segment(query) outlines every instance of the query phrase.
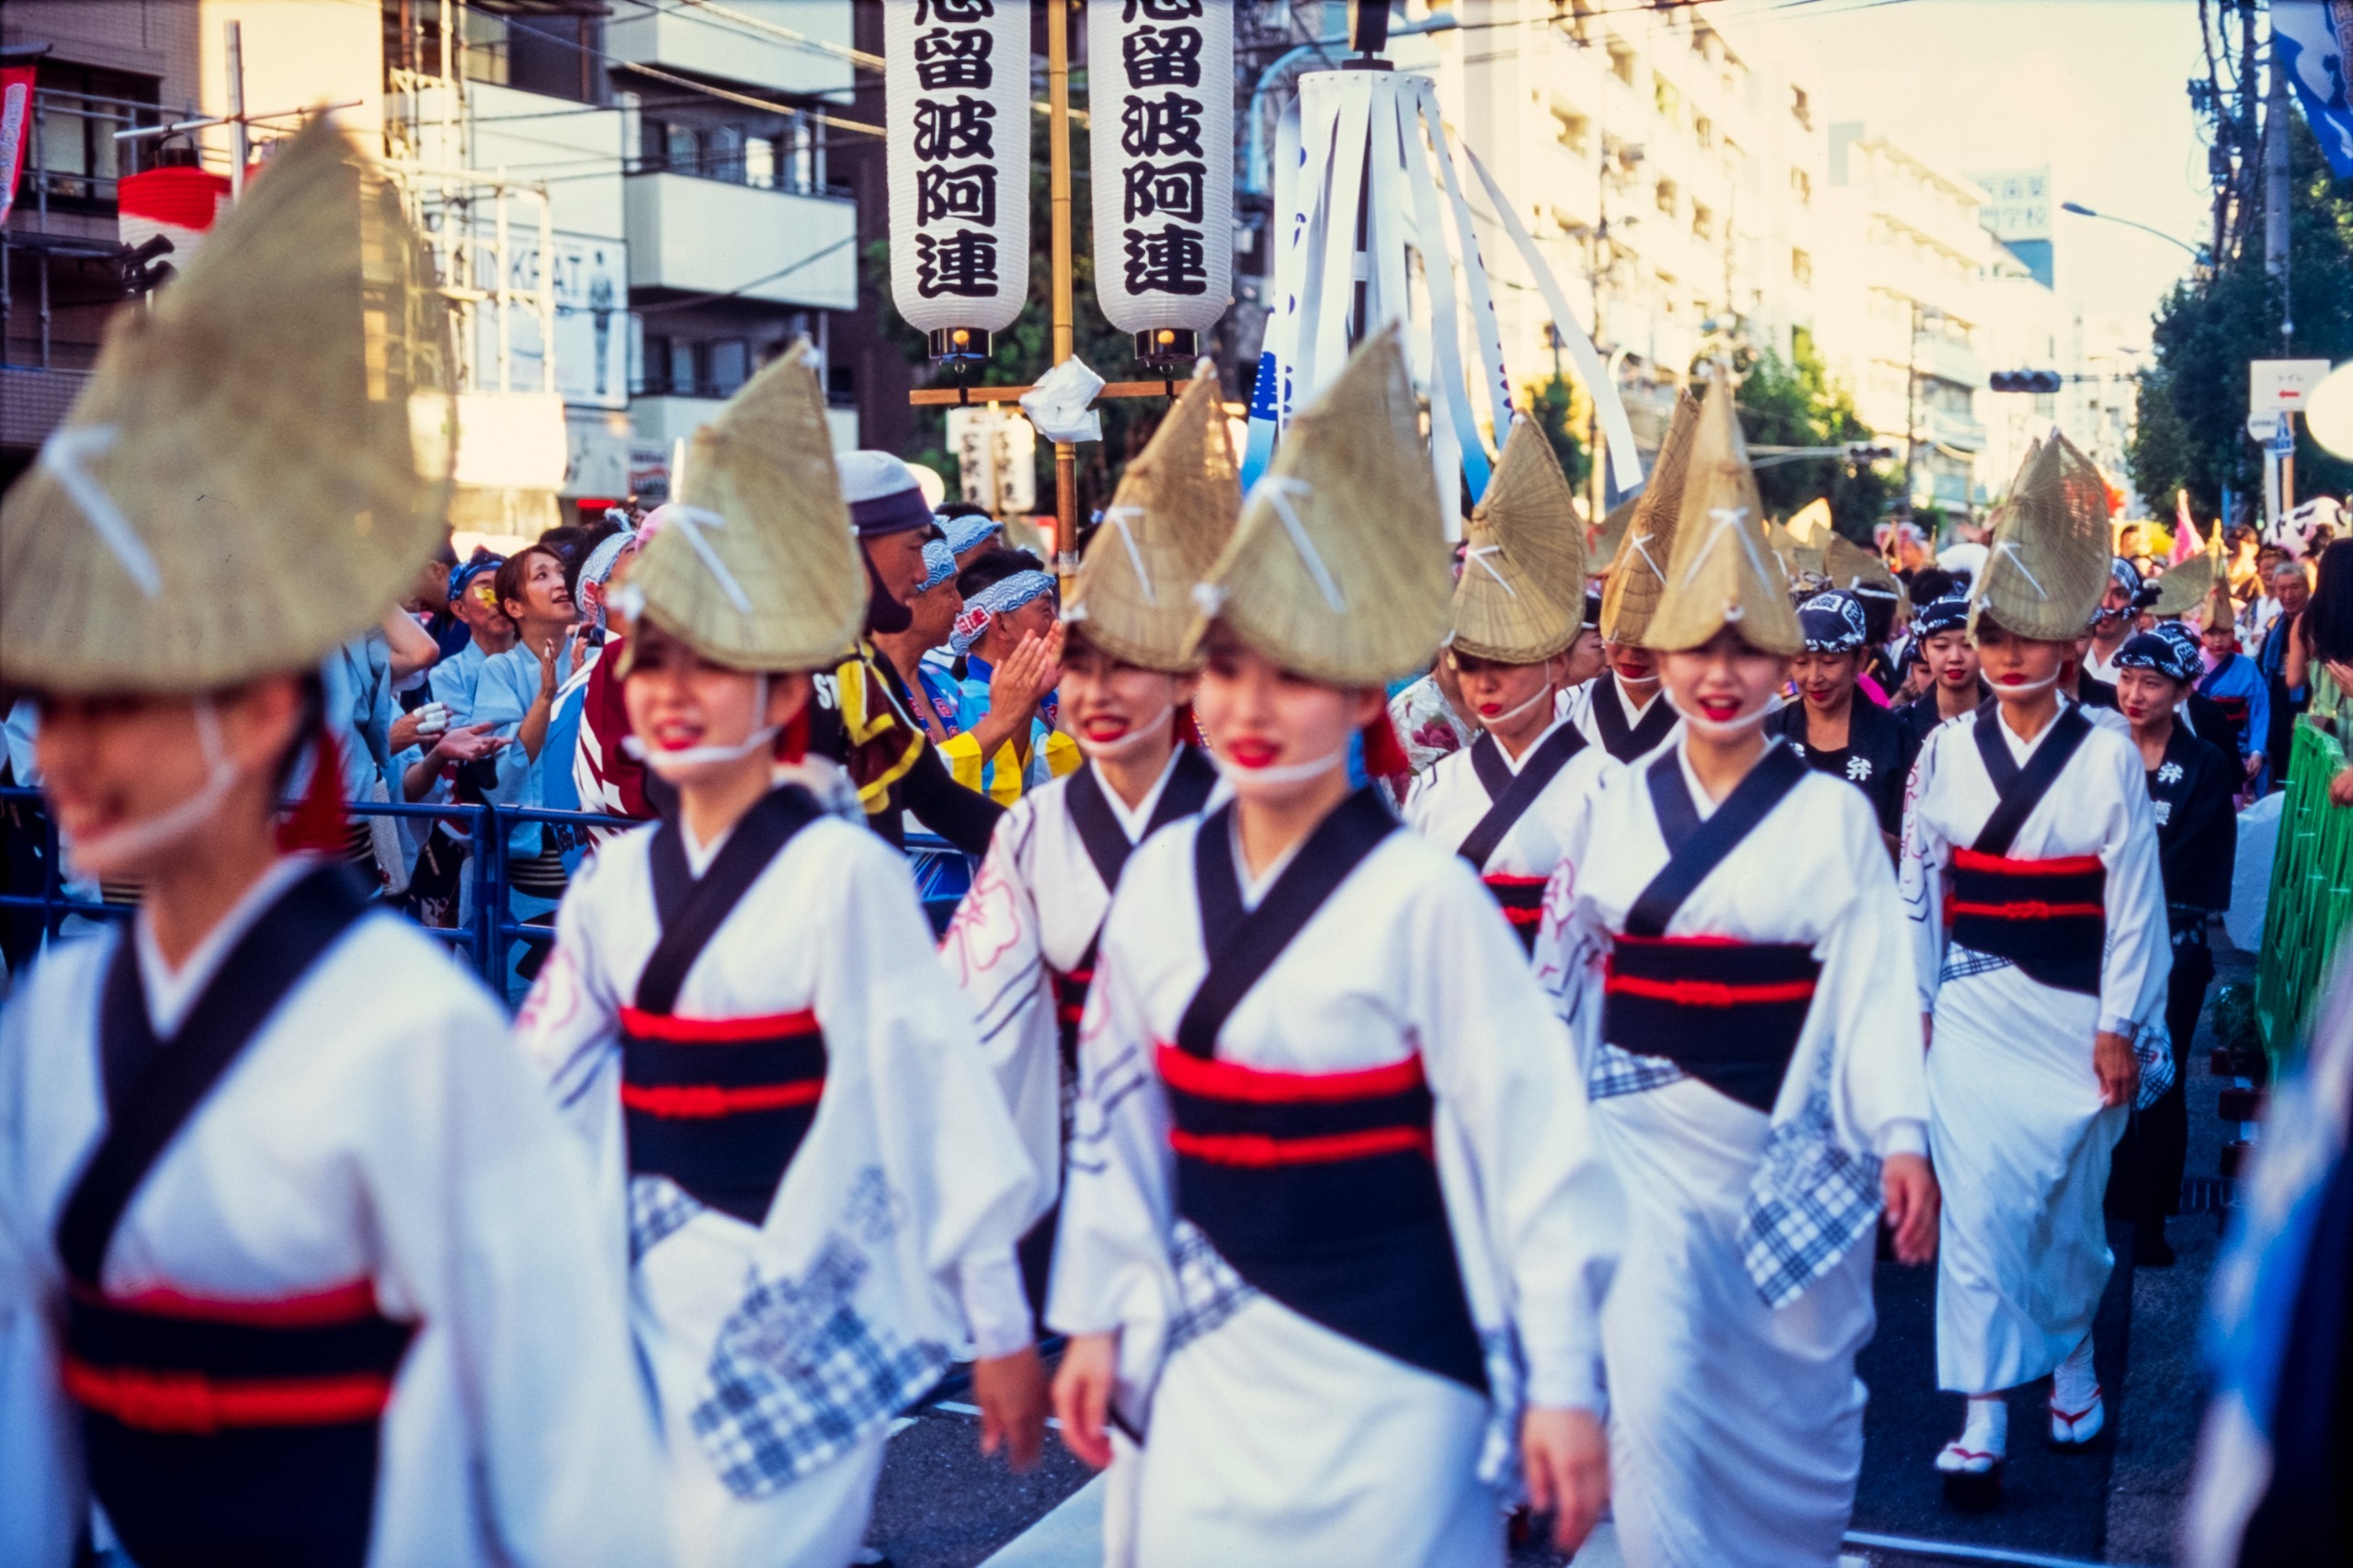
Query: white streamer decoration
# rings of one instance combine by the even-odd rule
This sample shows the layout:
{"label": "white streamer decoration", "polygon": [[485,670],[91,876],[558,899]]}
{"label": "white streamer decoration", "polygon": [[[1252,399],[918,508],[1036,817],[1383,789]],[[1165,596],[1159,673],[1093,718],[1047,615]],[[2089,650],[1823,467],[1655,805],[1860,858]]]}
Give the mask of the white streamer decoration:
{"label": "white streamer decoration", "polygon": [[1130,334],[1165,328],[1206,332],[1224,314],[1233,289],[1233,0],[1097,0],[1087,7],[1096,289],[1105,319]]}
{"label": "white streamer decoration", "polygon": [[887,155],[893,301],[902,317],[926,333],[962,327],[995,333],[1013,324],[1026,301],[1029,263],[1030,0],[884,0]]}

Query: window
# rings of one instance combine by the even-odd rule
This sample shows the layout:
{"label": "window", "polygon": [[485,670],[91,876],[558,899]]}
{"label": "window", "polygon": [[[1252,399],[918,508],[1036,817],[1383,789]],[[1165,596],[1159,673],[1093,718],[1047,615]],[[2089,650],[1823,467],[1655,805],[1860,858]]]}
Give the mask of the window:
{"label": "window", "polygon": [[1608,45],[1611,73],[1621,82],[1631,87],[1635,80],[1635,54],[1631,47],[1613,38]]}
{"label": "window", "polygon": [[1711,209],[1705,205],[1695,201],[1692,208],[1691,231],[1695,237],[1704,241],[1714,238],[1714,216]]}
{"label": "window", "polygon": [[824,153],[814,120],[804,115],[745,121],[711,122],[674,119],[650,112],[642,115],[637,172],[670,172],[769,189],[813,191],[823,188]]}
{"label": "window", "polygon": [[1790,189],[1792,197],[1800,206],[1810,207],[1813,194],[1813,185],[1809,175],[1803,168],[1792,167],[1790,172]]}
{"label": "window", "polygon": [[466,78],[580,102],[604,102],[604,74],[601,58],[605,25],[601,17],[534,9],[507,14],[477,2],[463,8],[460,39],[461,73]]}
{"label": "window", "polygon": [[[38,126],[28,130],[30,142],[24,155],[51,201],[68,207],[109,207],[114,203],[116,177],[139,166],[123,161],[126,147],[156,148],[157,142],[125,143],[115,141],[115,131],[160,122],[160,113],[149,108],[157,101],[157,79],[43,60],[36,67]],[[29,178],[20,199],[28,208],[39,204]]]}
{"label": "window", "polygon": [[827,403],[836,407],[854,406],[857,401],[854,371],[851,366],[840,364],[828,364],[826,377]]}
{"label": "window", "polygon": [[1703,115],[1695,115],[1693,121],[1693,132],[1701,148],[1711,148],[1715,142],[1715,130],[1711,119]]}
{"label": "window", "polygon": [[1793,248],[1790,254],[1790,272],[1793,280],[1801,287],[1811,287],[1813,279],[1813,262],[1810,254],[1802,248]]}
{"label": "window", "polygon": [[1791,110],[1792,117],[1801,126],[1810,131],[1812,127],[1812,117],[1809,95],[1802,87],[1792,86]]}
{"label": "window", "polygon": [[1672,217],[1677,212],[1679,189],[1673,180],[1662,178],[1656,183],[1655,200],[1657,210]]}
{"label": "window", "polygon": [[1679,91],[1663,76],[1654,74],[1654,110],[1661,118],[1679,123],[1682,99]]}
{"label": "window", "polygon": [[1558,142],[1580,157],[1588,155],[1591,121],[1586,117],[1563,113],[1556,109],[1552,112],[1560,128],[1557,136]]}

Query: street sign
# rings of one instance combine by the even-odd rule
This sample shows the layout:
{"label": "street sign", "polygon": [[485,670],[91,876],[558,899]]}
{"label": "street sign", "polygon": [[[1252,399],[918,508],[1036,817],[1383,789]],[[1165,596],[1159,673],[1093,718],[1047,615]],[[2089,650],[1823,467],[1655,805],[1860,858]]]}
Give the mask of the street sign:
{"label": "street sign", "polygon": [[2278,422],[2268,442],[2268,450],[2275,456],[2285,457],[2293,455],[2296,444],[2292,422],[2283,418]]}
{"label": "street sign", "polygon": [[2286,411],[2301,408],[2306,393],[2326,378],[2332,367],[2326,358],[2301,358],[2297,359],[2260,359],[2250,361],[2250,408],[2254,411]]}
{"label": "street sign", "polygon": [[2273,440],[2277,432],[2286,422],[2286,416],[2270,409],[2258,407],[2246,418],[2245,428],[2250,438],[2259,444],[2268,444]]}

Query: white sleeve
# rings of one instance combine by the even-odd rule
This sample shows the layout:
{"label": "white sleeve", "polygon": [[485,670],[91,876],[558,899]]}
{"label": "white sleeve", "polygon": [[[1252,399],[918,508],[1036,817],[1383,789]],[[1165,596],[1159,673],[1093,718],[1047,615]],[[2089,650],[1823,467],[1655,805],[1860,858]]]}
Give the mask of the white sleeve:
{"label": "white sleeve", "polygon": [[1577,1055],[1506,926],[1483,903],[1467,867],[1449,863],[1455,895],[1423,899],[1412,942],[1421,959],[1413,1019],[1441,1119],[1457,1127],[1475,1173],[1483,1227],[1508,1282],[1507,1306],[1529,1365],[1527,1401],[1536,1407],[1601,1409],[1599,1309],[1622,1244],[1623,1199],[1596,1145]]}
{"label": "white sleeve", "polygon": [[2099,1028],[2129,1036],[2164,1007],[2171,970],[2171,949],[2154,809],[2139,757],[2125,747],[2110,748],[2114,763],[2098,785],[2111,793],[2099,854],[2106,868],[2107,947],[2102,966]]}
{"label": "white sleeve", "polygon": [[1617,771],[1614,761],[1592,788],[1582,794],[1560,831],[1562,856],[1545,888],[1540,926],[1530,957],[1531,970],[1557,1016],[1567,1027],[1582,1070],[1589,1064],[1598,1035],[1604,962],[1608,949],[1607,934],[1596,928],[1582,913],[1576,892],[1581,866],[1588,851],[1595,799]]}
{"label": "white sleeve", "polygon": [[588,856],[575,872],[555,915],[556,935],[539,975],[515,1017],[514,1031],[525,1057],[542,1080],[563,1118],[592,1148],[601,1147],[617,1125],[620,1057],[620,1001],[614,978],[597,941],[600,911],[597,889],[608,862]]}
{"label": "white sleeve", "polygon": [[972,1015],[983,1051],[1025,1151],[1038,1175],[1037,1213],[1051,1206],[1060,1187],[1062,1158],[1062,1080],[1056,1000],[1041,951],[1037,895],[1020,853],[1037,829],[1037,817],[1025,800],[997,823],[987,853],[939,946],[941,960]]}
{"label": "white sleeve", "polygon": [[28,1208],[43,1186],[30,1168],[32,1147],[26,1119],[35,1111],[26,1081],[36,1014],[57,987],[40,985],[39,973],[19,983],[11,1005],[0,1009],[0,1543],[8,1561],[38,1568],[63,1568],[74,1562],[86,1505],[75,1415],[62,1392],[56,1327],[57,1281],[49,1258],[46,1219]]}
{"label": "white sleeve", "polygon": [[1857,791],[1840,801],[1851,896],[1816,951],[1824,965],[1805,1028],[1835,1030],[1834,1111],[1848,1146],[1881,1154],[1924,1152],[1928,1112],[1919,1012],[1911,988],[1885,983],[1888,976],[1903,974],[1913,955],[1901,915],[1896,882],[1869,803]]}
{"label": "white sleeve", "polygon": [[1934,782],[1940,744],[1957,731],[1949,725],[1931,733],[1917,756],[1906,788],[1900,866],[1899,899],[1910,928],[1913,967],[1916,981],[1917,1012],[1933,1014],[1943,964],[1945,942],[1943,874],[1950,848],[1924,809]]}
{"label": "white sleeve", "polygon": [[1132,865],[1108,916],[1078,1043],[1079,1078],[1064,1193],[1046,1318],[1060,1333],[1120,1333],[1120,1404],[1132,1414],[1142,1411],[1177,1296],[1170,1252],[1174,1201],[1169,1110],[1154,1058],[1154,1040],[1140,997],[1128,983],[1122,956],[1151,938],[1153,912],[1139,905]]}
{"label": "white sleeve", "polygon": [[[538,761],[527,755],[519,739],[519,730],[537,691],[529,698],[510,686],[506,678],[506,668],[486,663],[476,680],[473,709],[466,722],[491,724],[493,733],[511,742],[493,756],[495,783],[484,795],[497,805],[519,805]],[[539,679],[537,665],[529,665],[533,681]]]}
{"label": "white sleeve", "polygon": [[625,1564],[663,1562],[668,1547],[661,1465],[650,1392],[642,1379],[628,1321],[628,1298],[592,1204],[590,1172],[487,996],[454,994],[472,983],[447,971],[452,999],[423,1038],[413,1040],[377,1100],[387,1135],[369,1149],[387,1163],[366,1175],[389,1270],[432,1330],[449,1336],[479,1492],[505,1552],[518,1564]]}
{"label": "white sleeve", "polygon": [[984,1355],[1004,1354],[1030,1339],[1029,1309],[1013,1260],[1014,1247],[1035,1214],[1037,1180],[978,1042],[969,1006],[933,956],[931,933],[900,857],[865,829],[836,824],[844,851],[827,881],[832,903],[821,924],[830,937],[819,956],[813,1005],[828,1039],[860,1042],[871,1079],[881,1138],[880,1158],[892,1193],[907,1203],[926,1272],[960,1300],[968,1327]]}

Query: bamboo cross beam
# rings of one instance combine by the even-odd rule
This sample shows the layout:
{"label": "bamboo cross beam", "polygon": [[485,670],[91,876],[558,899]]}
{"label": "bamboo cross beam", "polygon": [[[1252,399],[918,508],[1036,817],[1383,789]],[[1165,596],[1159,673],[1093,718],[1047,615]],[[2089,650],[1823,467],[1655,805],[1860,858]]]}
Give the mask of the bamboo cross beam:
{"label": "bamboo cross beam", "polygon": [[[908,394],[911,406],[968,406],[989,403],[1015,403],[1035,389],[1031,386],[959,386],[915,389]],[[1172,401],[1182,392],[1176,378],[1161,380],[1107,382],[1089,403],[1111,399],[1165,397]]]}

